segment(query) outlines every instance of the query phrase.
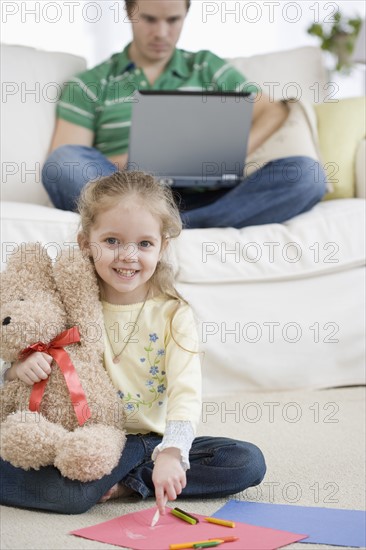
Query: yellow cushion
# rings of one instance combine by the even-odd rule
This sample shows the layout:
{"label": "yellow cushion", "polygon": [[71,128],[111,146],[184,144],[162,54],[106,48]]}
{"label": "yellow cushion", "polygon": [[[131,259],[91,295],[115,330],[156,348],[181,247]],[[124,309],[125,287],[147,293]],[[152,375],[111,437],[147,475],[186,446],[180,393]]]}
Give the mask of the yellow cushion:
{"label": "yellow cushion", "polygon": [[319,144],[322,162],[331,185],[333,186],[333,191],[326,194],[324,199],[349,198],[355,196],[356,183],[355,178],[355,160],[357,148],[360,142],[365,136],[365,97],[356,97],[314,105],[317,117]]}

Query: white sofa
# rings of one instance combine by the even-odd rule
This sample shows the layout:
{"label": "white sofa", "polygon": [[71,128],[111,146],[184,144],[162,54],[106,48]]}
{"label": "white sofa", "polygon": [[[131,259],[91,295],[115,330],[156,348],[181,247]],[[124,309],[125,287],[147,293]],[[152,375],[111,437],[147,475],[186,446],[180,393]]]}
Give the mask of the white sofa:
{"label": "white sofa", "polygon": [[[172,261],[176,264],[179,289],[191,303],[195,311],[202,340],[205,396],[261,390],[309,389],[364,384],[364,273],[365,257],[364,234],[365,202],[361,197],[322,202],[310,211],[285,223],[243,228],[185,230],[174,247]],[[51,255],[55,255],[60,246],[75,241],[78,215],[53,209],[40,182],[40,168],[46,156],[54,125],[54,113],[58,93],[68,77],[86,67],[82,58],[66,54],[40,51],[27,47],[3,46],[2,55],[3,92],[1,209],[2,213],[2,266],[10,252],[22,242],[40,240]],[[297,82],[308,100],[312,100],[314,82],[323,90],[327,80],[317,48],[301,48],[296,50],[233,60],[235,65],[257,82],[277,82],[276,99],[289,82]],[[359,196],[364,198],[364,169],[359,161],[358,174]]]}

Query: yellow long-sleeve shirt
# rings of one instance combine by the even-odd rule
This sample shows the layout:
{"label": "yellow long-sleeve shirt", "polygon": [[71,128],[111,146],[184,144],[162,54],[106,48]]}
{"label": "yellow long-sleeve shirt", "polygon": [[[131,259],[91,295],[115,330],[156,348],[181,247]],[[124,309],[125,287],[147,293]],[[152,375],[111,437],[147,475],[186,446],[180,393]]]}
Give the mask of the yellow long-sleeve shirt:
{"label": "yellow long-sleeve shirt", "polygon": [[[198,349],[198,337],[194,318],[191,308],[185,304],[180,305],[175,315],[171,326],[171,316],[177,305],[177,301],[160,296],[147,300],[140,314],[142,303],[127,305],[113,305],[103,301],[105,328],[105,367],[121,398],[122,403],[127,415],[126,431],[130,434],[155,432],[163,435],[168,421],[189,421],[195,431],[200,417],[201,409],[201,370]],[[119,354],[129,340],[117,364],[113,362],[114,356]]]}

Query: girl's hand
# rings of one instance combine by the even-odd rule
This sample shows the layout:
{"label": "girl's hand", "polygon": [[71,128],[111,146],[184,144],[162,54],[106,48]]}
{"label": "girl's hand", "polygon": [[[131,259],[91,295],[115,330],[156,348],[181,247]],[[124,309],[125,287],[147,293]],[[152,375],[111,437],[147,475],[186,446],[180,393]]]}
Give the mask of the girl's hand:
{"label": "girl's hand", "polygon": [[51,365],[53,358],[49,355],[42,352],[33,353],[23,361],[14,363],[10,369],[9,375],[6,376],[7,380],[15,379],[19,379],[28,385],[32,385],[35,383],[48,378],[51,372]]}
{"label": "girl's hand", "polygon": [[167,500],[175,500],[185,487],[186,485],[186,474],[181,465],[180,458],[180,453],[179,449],[173,448],[163,450],[159,453],[155,461],[152,478],[155,488],[156,503],[161,514],[165,514],[165,507]]}

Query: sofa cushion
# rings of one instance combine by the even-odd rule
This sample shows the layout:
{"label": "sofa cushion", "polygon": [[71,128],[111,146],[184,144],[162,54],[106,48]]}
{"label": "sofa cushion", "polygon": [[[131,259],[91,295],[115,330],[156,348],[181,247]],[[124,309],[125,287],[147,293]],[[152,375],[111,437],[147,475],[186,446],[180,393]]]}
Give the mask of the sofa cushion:
{"label": "sofa cushion", "polygon": [[52,257],[57,257],[60,247],[75,246],[76,242],[76,236],[79,222],[79,218],[78,214],[64,211],[44,206],[25,203],[11,202],[1,202],[1,222],[2,244],[1,267],[3,269],[9,254],[16,250],[18,245],[25,242],[39,242],[43,244],[48,254]]}
{"label": "sofa cushion", "polygon": [[356,182],[355,163],[357,150],[361,141],[365,136],[365,122],[366,118],[365,107],[365,97],[356,97],[315,105],[315,110],[318,122],[319,145],[323,164],[329,179],[333,186],[333,191],[327,193],[324,199],[333,199],[354,197],[356,193]]}
{"label": "sofa cushion", "polygon": [[176,244],[176,251],[179,268],[178,279],[180,283],[202,283],[269,282],[316,276],[364,265],[365,260],[364,199],[344,199],[337,201],[330,201],[319,203],[310,211],[300,215],[282,224],[271,224],[247,227],[242,229],[228,228],[217,228],[185,230]]}
{"label": "sofa cushion", "polygon": [[[280,128],[273,133],[265,142],[246,158],[245,175],[248,176],[267,163],[280,158],[296,156],[304,156],[309,157],[317,161],[321,161],[318,140],[317,124],[316,115],[314,110],[312,104],[302,101],[287,101],[288,113],[287,118]],[[332,186],[330,184],[327,189],[332,190]]]}
{"label": "sofa cushion", "polygon": [[2,126],[6,131],[6,139],[3,139],[1,148],[2,168],[1,197],[3,201],[17,201],[49,204],[49,199],[40,181],[40,170],[49,149],[55,122],[55,107],[62,85],[73,74],[84,69],[86,65],[85,59],[69,54],[43,51],[28,47],[7,45],[3,44],[2,49]]}
{"label": "sofa cushion", "polygon": [[[364,238],[364,199],[345,199],[337,201],[324,202],[317,205],[310,211],[281,224],[271,224],[247,227],[242,229],[228,228],[193,229],[185,230],[172,246],[169,259],[175,269],[179,283],[219,283],[282,280],[306,277],[347,269],[364,264],[365,251]],[[2,227],[2,264],[6,261],[7,255],[21,242],[38,241],[44,244],[51,256],[56,254],[60,247],[75,246],[79,220],[78,214],[38,205],[12,202],[1,202]]]}
{"label": "sofa cushion", "polygon": [[326,86],[328,79],[327,71],[324,66],[321,49],[313,46],[307,46],[293,49],[245,57],[232,58],[228,60],[251,81],[256,83],[265,93],[275,100],[288,99],[294,97],[298,100],[304,100],[312,103],[323,100],[328,93]]}

